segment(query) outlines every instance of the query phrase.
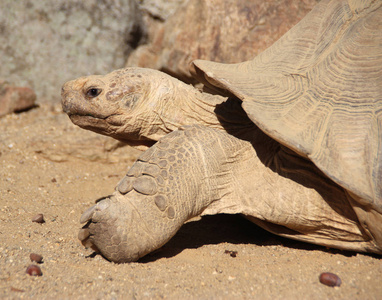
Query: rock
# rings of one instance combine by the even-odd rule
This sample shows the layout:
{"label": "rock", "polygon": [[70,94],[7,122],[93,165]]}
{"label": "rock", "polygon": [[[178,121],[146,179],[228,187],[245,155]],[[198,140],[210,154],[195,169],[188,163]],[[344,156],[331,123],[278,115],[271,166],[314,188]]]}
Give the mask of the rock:
{"label": "rock", "polygon": [[38,223],[42,224],[45,223],[44,217],[43,214],[39,214],[35,215],[32,219],[32,222]]}
{"label": "rock", "polygon": [[188,70],[190,62],[196,59],[203,59],[228,63],[235,63],[251,59],[256,55],[271,45],[310,11],[317,2],[316,0],[306,0],[302,1],[282,0],[265,1],[259,0],[249,1],[239,0],[190,0],[185,6],[181,6],[163,25],[155,24],[148,44],[140,46],[130,56],[127,62],[127,66],[135,66],[148,67],[164,71],[187,82],[193,82]]}
{"label": "rock", "polygon": [[33,90],[27,87],[17,87],[10,85],[5,81],[0,81],[0,117],[10,113],[22,111],[32,107],[35,105],[36,95]]}
{"label": "rock", "polygon": [[328,272],[323,272],[325,273],[321,273],[319,277],[319,281],[323,284],[331,287],[340,286],[341,284],[341,279],[335,274]]}
{"label": "rock", "polygon": [[224,252],[225,254],[229,254],[231,257],[235,258],[237,256],[238,252],[237,251],[225,250]]}
{"label": "rock", "polygon": [[153,18],[157,18],[161,20],[165,20],[170,16],[182,5],[188,2],[190,0],[141,0],[140,3],[140,8],[150,14]]}
{"label": "rock", "polygon": [[33,261],[37,263],[42,263],[43,257],[40,255],[35,253],[31,253],[30,256],[31,261],[33,262]]}
{"label": "rock", "polygon": [[27,267],[26,273],[30,275],[31,276],[42,276],[42,272],[40,267],[36,265],[31,265]]}
{"label": "rock", "polygon": [[0,55],[1,59],[0,77],[4,77],[17,85],[26,86],[31,86],[39,97],[39,101],[46,98],[59,100],[61,85],[66,81],[82,75],[95,74],[104,74],[114,69],[123,67],[128,55],[137,44],[144,30],[142,18],[138,6],[134,0],[122,0],[118,1],[106,0],[90,0],[86,1],[76,0],[39,1],[23,0],[18,1],[8,0],[1,0],[0,5],[0,11],[6,11],[5,15],[0,13]]}

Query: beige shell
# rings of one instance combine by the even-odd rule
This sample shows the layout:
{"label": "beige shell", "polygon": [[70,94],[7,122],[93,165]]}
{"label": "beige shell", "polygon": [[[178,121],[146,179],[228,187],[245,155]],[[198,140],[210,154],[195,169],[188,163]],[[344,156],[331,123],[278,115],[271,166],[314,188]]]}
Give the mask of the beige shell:
{"label": "beige shell", "polygon": [[270,136],[303,156],[307,157],[331,179],[348,190],[359,203],[382,213],[382,20],[382,1],[322,1],[298,24],[272,46],[251,61],[237,64],[223,64],[197,60],[191,68],[194,76],[204,83],[227,94],[233,94],[243,101],[242,106],[254,123]]}

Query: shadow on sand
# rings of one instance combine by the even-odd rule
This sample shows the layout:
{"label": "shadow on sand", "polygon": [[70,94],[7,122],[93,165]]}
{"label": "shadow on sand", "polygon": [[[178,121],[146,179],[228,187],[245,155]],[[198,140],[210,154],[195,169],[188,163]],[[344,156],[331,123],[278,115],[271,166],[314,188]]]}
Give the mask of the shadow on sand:
{"label": "shadow on sand", "polygon": [[346,256],[352,256],[357,254],[355,252],[343,251],[335,249],[328,249],[324,247],[288,239],[275,235],[266,231],[239,215],[230,215],[220,214],[222,215],[206,216],[198,221],[190,222],[185,224],[170,241],[161,248],[154,252],[140,259],[139,262],[148,263],[161,258],[170,258],[180,253],[185,249],[196,249],[205,245],[225,243],[238,244],[253,244],[259,246],[268,246],[281,245],[292,249],[313,250],[318,250],[335,254],[339,253]]}

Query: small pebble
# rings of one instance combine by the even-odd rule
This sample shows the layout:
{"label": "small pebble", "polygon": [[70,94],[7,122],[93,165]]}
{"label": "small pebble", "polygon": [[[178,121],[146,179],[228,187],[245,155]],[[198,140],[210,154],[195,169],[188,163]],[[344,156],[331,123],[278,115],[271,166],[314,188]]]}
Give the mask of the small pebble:
{"label": "small pebble", "polygon": [[341,279],[335,274],[328,272],[323,272],[325,273],[321,273],[319,277],[319,281],[323,284],[331,287],[340,286],[341,284]]}
{"label": "small pebble", "polygon": [[52,182],[54,183],[57,182],[56,178],[52,178],[51,181]]}
{"label": "small pebble", "polygon": [[16,292],[26,292],[23,290],[18,288],[12,287],[11,286],[11,291]]}
{"label": "small pebble", "polygon": [[30,275],[31,276],[42,276],[42,272],[39,266],[35,265],[31,265],[27,267],[26,273]]}
{"label": "small pebble", "polygon": [[30,256],[31,261],[33,262],[33,261],[37,263],[42,263],[43,257],[40,255],[35,253],[31,253]]}
{"label": "small pebble", "polygon": [[223,253],[228,254],[232,257],[235,258],[237,256],[238,252],[237,251],[225,250],[226,251]]}
{"label": "small pebble", "polygon": [[38,214],[32,218],[32,222],[41,223],[39,224],[45,223],[45,222],[43,214]]}

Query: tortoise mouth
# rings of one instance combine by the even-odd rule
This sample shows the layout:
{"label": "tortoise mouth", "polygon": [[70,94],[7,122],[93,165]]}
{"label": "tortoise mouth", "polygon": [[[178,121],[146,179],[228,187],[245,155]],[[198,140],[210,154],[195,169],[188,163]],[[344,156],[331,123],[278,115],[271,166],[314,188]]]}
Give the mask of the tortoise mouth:
{"label": "tortoise mouth", "polygon": [[104,120],[107,118],[102,118],[97,116],[93,116],[88,114],[89,115],[75,113],[75,114],[68,113],[68,115],[71,121],[76,124],[85,121],[94,122],[94,120]]}
{"label": "tortoise mouth", "polygon": [[70,114],[69,117],[74,124],[84,129],[88,130],[107,136],[111,137],[118,140],[131,146],[143,146],[147,148],[151,147],[157,141],[149,139],[140,137],[135,134],[129,134],[122,132],[118,132],[118,130],[114,130],[111,128],[115,129],[113,122],[109,122],[114,118],[119,116],[117,115],[112,115],[104,118],[100,118],[96,116],[85,115],[75,114]]}
{"label": "tortoise mouth", "polygon": [[123,118],[120,114],[111,114],[106,116],[86,114],[76,113],[68,113],[68,115],[72,122],[77,125],[80,126],[81,123],[87,123],[97,125],[103,124],[107,124],[110,126],[120,126],[124,125]]}
{"label": "tortoise mouth", "polygon": [[95,116],[88,115],[74,114],[68,114],[69,117],[72,122],[76,125],[82,128],[101,133],[106,129],[108,124],[106,120],[106,118],[102,118]]}

